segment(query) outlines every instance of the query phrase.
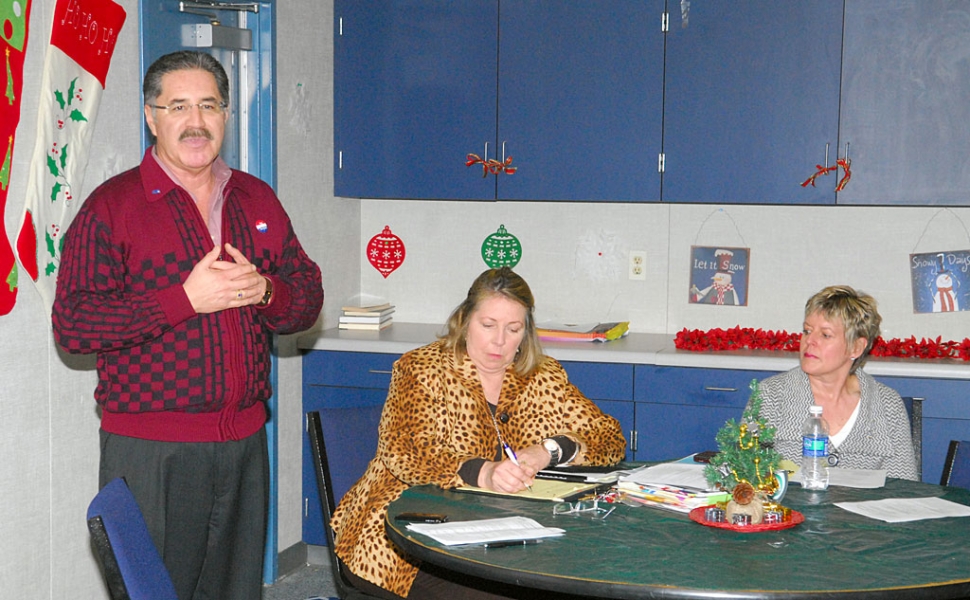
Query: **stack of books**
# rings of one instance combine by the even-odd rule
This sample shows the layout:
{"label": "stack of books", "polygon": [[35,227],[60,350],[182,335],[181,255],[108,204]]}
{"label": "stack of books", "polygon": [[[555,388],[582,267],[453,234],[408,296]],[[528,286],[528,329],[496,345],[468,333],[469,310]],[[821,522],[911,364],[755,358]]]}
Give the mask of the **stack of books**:
{"label": "stack of books", "polygon": [[367,330],[378,331],[389,327],[392,323],[392,315],[394,311],[394,306],[388,303],[370,306],[342,306],[342,314],[339,318],[338,328],[342,330]]}
{"label": "stack of books", "polygon": [[640,468],[620,477],[615,488],[623,494],[627,500],[641,504],[689,514],[692,509],[729,501],[731,497],[730,492],[710,489],[703,475],[703,465],[690,465],[679,463],[663,463]]}
{"label": "stack of books", "polygon": [[573,324],[547,323],[541,323],[537,325],[537,332],[541,341],[596,341],[603,342],[615,340],[626,335],[629,329],[629,322],[610,322],[608,323]]}

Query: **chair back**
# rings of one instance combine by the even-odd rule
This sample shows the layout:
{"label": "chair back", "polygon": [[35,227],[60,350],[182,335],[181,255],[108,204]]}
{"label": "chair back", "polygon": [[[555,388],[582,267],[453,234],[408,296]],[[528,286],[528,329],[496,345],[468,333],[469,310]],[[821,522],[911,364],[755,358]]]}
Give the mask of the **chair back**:
{"label": "chair back", "polygon": [[340,598],[344,600],[365,600],[375,598],[354,587],[347,578],[334,551],[335,539],[331,524],[331,520],[336,508],[335,497],[332,486],[332,481],[320,415],[318,411],[307,412],[307,429],[314,466],[323,516],[323,523],[334,579],[334,583]]}
{"label": "chair back", "polygon": [[949,446],[942,473],[940,484],[946,486],[954,486],[970,489],[970,441],[951,440]]}
{"label": "chair back", "polygon": [[903,397],[902,399],[907,411],[910,420],[912,444],[913,448],[917,474],[917,480],[922,482],[922,405],[925,398],[917,397]]}
{"label": "chair back", "polygon": [[101,489],[89,505],[87,516],[88,527],[100,561],[110,596],[114,600],[178,600],[173,583],[152,539],[137,502],[123,479],[117,477]]}

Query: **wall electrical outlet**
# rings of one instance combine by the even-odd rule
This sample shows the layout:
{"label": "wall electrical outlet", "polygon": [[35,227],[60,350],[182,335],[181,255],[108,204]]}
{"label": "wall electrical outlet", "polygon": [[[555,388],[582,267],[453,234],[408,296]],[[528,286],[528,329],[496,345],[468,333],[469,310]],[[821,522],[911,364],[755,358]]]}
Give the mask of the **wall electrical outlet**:
{"label": "wall electrical outlet", "polygon": [[646,277],[645,263],[646,263],[646,251],[630,251],[629,256],[629,262],[628,275],[630,280],[645,281]]}

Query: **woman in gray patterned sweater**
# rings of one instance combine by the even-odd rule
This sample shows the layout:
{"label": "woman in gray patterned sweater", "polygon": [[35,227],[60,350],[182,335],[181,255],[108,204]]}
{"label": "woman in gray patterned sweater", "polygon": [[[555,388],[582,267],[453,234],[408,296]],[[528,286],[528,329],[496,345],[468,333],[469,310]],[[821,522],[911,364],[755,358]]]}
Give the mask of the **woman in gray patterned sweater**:
{"label": "woman in gray patterned sweater", "polygon": [[890,478],[916,479],[916,468],[907,412],[898,393],[861,370],[875,339],[879,336],[881,319],[874,298],[847,286],[830,286],[807,300],[800,347],[800,367],[766,379],[759,384],[762,400],[761,415],[776,428],[775,449],[785,458],[799,463],[801,456],[801,429],[811,404],[823,406],[823,415],[830,428],[830,450],[837,459],[838,467],[857,469],[885,469]]}

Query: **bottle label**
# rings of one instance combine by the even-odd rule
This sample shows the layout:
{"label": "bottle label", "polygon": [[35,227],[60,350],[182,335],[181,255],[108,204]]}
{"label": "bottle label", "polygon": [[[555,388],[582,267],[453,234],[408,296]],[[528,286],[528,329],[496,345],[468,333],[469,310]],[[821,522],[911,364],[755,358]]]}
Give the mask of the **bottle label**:
{"label": "bottle label", "polygon": [[819,437],[803,436],[803,446],[802,455],[806,457],[819,458],[827,457],[828,453],[827,451],[828,437]]}

